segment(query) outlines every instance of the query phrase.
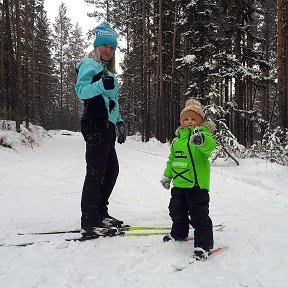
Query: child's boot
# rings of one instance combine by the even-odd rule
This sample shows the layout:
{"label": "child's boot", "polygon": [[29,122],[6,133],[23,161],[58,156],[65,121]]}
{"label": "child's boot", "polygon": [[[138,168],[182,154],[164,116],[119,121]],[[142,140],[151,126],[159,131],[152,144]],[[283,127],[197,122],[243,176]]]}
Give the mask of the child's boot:
{"label": "child's boot", "polygon": [[167,241],[173,240],[172,236],[169,234],[168,234],[164,236],[163,239],[164,242],[169,242]]}
{"label": "child's boot", "polygon": [[203,261],[208,258],[209,254],[210,256],[209,251],[207,251],[199,247],[197,247],[194,249],[193,258],[197,259],[195,260]]}

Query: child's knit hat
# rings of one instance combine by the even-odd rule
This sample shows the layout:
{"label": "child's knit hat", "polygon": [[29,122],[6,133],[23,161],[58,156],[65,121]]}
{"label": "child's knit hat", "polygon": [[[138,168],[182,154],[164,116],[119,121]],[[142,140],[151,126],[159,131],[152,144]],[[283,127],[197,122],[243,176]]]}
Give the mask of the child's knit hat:
{"label": "child's knit hat", "polygon": [[96,37],[93,44],[94,48],[98,46],[105,45],[103,44],[110,45],[115,48],[117,47],[117,32],[111,27],[109,23],[105,22],[103,22],[95,28],[95,35]]}
{"label": "child's knit hat", "polygon": [[181,126],[183,126],[183,122],[185,118],[189,117],[189,116],[194,118],[197,122],[198,125],[200,125],[203,123],[204,119],[204,111],[203,111],[201,103],[197,100],[192,98],[189,98],[185,103],[185,107],[180,114],[180,120]]}

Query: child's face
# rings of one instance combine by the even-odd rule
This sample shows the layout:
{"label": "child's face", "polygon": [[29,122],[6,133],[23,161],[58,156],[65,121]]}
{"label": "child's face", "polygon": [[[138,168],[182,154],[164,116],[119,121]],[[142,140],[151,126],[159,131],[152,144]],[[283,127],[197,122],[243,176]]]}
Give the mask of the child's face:
{"label": "child's face", "polygon": [[197,126],[198,124],[194,117],[191,117],[190,116],[186,117],[183,121],[183,128],[187,127],[188,126]]}

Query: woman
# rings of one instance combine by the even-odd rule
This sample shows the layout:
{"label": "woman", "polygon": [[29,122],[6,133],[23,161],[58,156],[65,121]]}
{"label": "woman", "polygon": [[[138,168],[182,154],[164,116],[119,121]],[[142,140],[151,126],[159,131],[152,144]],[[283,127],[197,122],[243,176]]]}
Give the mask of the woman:
{"label": "woman", "polygon": [[121,144],[125,142],[126,136],[122,118],[119,113],[118,95],[119,89],[118,80],[115,74],[115,50],[117,46],[117,33],[107,22],[103,22],[95,28],[96,37],[94,43],[94,50],[76,66],[77,78],[75,89],[76,93],[80,99],[84,100],[84,110],[81,122],[81,131],[86,143],[86,175],[83,187],[81,203],[81,232],[83,236],[88,237],[109,236],[114,235],[118,230],[112,227],[119,227],[124,223],[110,216],[108,212],[108,200],[115,185],[119,170],[118,160],[115,149],[116,134],[115,129],[117,125],[118,131],[118,142]]}

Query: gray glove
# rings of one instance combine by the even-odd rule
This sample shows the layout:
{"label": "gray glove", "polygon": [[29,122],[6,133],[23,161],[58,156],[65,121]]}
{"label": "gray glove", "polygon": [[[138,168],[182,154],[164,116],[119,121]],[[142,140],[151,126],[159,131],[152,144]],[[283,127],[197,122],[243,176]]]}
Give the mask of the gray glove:
{"label": "gray glove", "polygon": [[170,188],[171,179],[169,177],[165,176],[163,176],[163,177],[160,181],[162,185],[165,189],[169,190]]}
{"label": "gray glove", "polygon": [[204,137],[199,131],[197,127],[196,128],[195,126],[194,133],[190,138],[190,142],[194,143],[193,144],[197,146],[201,146],[204,142]]}

